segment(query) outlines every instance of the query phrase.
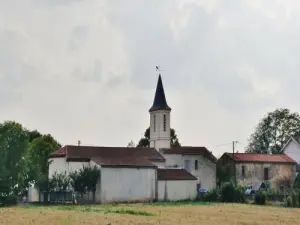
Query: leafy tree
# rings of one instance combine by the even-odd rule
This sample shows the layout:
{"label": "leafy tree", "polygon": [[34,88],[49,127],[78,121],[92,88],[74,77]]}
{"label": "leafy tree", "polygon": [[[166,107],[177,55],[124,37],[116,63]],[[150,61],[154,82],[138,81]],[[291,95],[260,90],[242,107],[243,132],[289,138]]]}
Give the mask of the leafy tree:
{"label": "leafy tree", "polygon": [[42,135],[39,131],[35,130],[32,131],[28,130],[27,130],[29,142],[31,142],[35,139],[41,137]]}
{"label": "leafy tree", "polygon": [[47,183],[49,164],[51,163],[48,159],[51,153],[52,153],[60,147],[60,144],[49,134],[47,135],[43,135],[36,138],[29,144],[28,150],[25,156],[25,164],[27,177],[27,181],[30,182],[36,183],[36,186],[40,189],[47,189]]}
{"label": "leafy tree", "polygon": [[2,173],[2,178],[7,185],[9,185],[9,192],[13,191],[15,194],[19,194],[20,189],[19,184],[20,175],[22,170],[22,165],[21,161],[25,153],[28,146],[28,136],[21,124],[11,121],[6,121],[0,125],[0,152],[1,160],[6,171],[4,176]]}
{"label": "leafy tree", "polygon": [[66,191],[70,184],[70,178],[67,173],[68,172],[57,173],[55,172],[51,178],[49,180],[49,189],[52,191]]}
{"label": "leafy tree", "polygon": [[[144,137],[143,137],[140,139],[138,144],[137,147],[150,147],[150,127],[148,127],[144,133]],[[177,135],[174,129],[172,127],[170,131],[171,139],[171,146],[174,147],[179,147],[182,145],[179,142]]]}
{"label": "leafy tree", "polygon": [[274,154],[281,154],[283,147],[289,139],[291,137],[298,137],[300,134],[300,117],[298,113],[291,113],[289,109],[276,109],[276,110],[267,114],[259,123],[254,132],[251,136],[247,147],[245,152],[251,153]]}
{"label": "leafy tree", "polygon": [[222,183],[229,182],[233,182],[234,177],[233,166],[231,164],[223,165],[222,165],[221,161],[217,161],[216,166],[216,170],[217,184],[219,187]]}
{"label": "leafy tree", "polygon": [[100,170],[97,166],[91,167],[87,167],[83,166],[79,171],[75,171],[70,173],[70,178],[71,184],[75,192],[77,192],[82,198],[83,196],[83,195],[88,193],[91,192],[93,193],[93,200],[95,200],[95,194],[97,182],[99,181],[100,175]]}

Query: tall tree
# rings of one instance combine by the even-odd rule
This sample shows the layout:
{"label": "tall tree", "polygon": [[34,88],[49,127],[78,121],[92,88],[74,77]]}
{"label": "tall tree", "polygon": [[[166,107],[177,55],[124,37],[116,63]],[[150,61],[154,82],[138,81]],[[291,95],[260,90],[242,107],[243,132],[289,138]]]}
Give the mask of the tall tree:
{"label": "tall tree", "polygon": [[[144,138],[143,136],[139,141],[137,146],[135,147],[150,147],[150,127],[149,127],[145,130],[144,134]],[[171,139],[171,146],[173,147],[177,147],[181,146],[180,142],[179,141],[176,133],[174,129],[172,127],[170,131]]]}
{"label": "tall tree", "polygon": [[10,180],[4,181],[10,184],[10,189],[16,193],[19,185],[19,181],[20,175],[22,169],[22,165],[21,161],[25,153],[28,146],[28,136],[21,124],[11,121],[6,121],[0,125],[0,154],[2,159],[3,165],[5,165],[6,172],[5,173],[5,177]]}
{"label": "tall tree", "polygon": [[274,154],[281,154],[283,146],[286,144],[290,137],[300,137],[300,117],[298,113],[293,113],[288,109],[277,109],[274,111],[269,113],[261,120],[256,128],[254,133],[250,137],[248,145],[245,152],[251,153]]}
{"label": "tall tree", "polygon": [[25,157],[25,162],[27,170],[28,180],[29,181],[40,184],[40,183],[44,183],[44,180],[47,180],[48,174],[48,170],[49,164],[48,159],[51,153],[52,153],[60,147],[60,144],[49,134],[45,135],[43,135],[34,139],[33,140],[29,145],[29,147],[27,153]]}

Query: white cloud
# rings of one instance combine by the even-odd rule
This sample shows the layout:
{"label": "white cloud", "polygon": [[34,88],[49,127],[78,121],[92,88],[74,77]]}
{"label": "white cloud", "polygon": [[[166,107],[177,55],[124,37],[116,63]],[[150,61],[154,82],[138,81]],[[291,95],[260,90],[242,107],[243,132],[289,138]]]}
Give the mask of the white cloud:
{"label": "white cloud", "polygon": [[187,0],[148,1],[132,0],[128,1],[114,0],[70,0],[58,1],[42,0],[6,1],[0,0],[0,75],[1,119],[17,120],[29,128],[51,133],[63,144],[76,143],[78,139],[87,144],[112,145],[125,145],[132,139],[137,140],[149,123],[148,110],[152,102],[157,79],[154,65],[161,64],[165,89],[172,110],[172,125],[185,145],[206,145],[217,153],[229,149],[215,148],[216,145],[238,140],[245,144],[256,123],[269,110],[283,106],[300,111],[298,104],[299,62],[299,18],[300,5],[297,0],[281,1],[257,1]]}

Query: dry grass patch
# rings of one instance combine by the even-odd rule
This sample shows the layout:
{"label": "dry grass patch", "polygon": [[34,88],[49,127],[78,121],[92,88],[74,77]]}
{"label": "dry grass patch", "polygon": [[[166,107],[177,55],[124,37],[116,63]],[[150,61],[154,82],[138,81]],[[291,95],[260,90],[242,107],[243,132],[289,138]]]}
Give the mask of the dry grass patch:
{"label": "dry grass patch", "polygon": [[[12,225],[19,224],[37,225],[46,224],[60,225],[95,224],[122,224],[126,225],[133,224],[153,224],[172,225],[176,224],[193,225],[198,224],[221,225],[234,225],[241,224],[246,225],[250,224],[261,225],[283,225],[287,224],[300,225],[300,209],[289,209],[277,207],[267,207],[250,205],[228,204],[202,205],[160,205],[150,205],[135,204],[131,205],[103,206],[90,206],[91,210],[81,210],[79,206],[77,209],[58,207],[30,207],[26,208],[18,207],[0,209],[0,224],[8,224]],[[137,212],[146,212],[150,215],[141,215],[144,213],[134,213]]]}

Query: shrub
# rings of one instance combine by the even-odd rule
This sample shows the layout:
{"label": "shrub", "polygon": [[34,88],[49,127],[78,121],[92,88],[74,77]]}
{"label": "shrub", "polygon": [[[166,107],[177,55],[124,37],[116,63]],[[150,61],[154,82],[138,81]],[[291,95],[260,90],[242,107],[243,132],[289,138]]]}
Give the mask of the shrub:
{"label": "shrub", "polygon": [[291,195],[292,201],[292,205],[293,207],[297,207],[297,196],[295,192],[293,191]]}
{"label": "shrub", "polygon": [[288,207],[292,207],[293,205],[292,197],[290,196],[288,196],[286,200],[286,206]]}
{"label": "shrub", "polygon": [[259,205],[265,205],[266,201],[266,193],[264,191],[260,191],[256,193],[255,196],[255,203]]}
{"label": "shrub", "polygon": [[245,197],[245,187],[241,186],[239,186],[235,188],[234,195],[234,201],[240,203],[244,203],[246,202]]}
{"label": "shrub", "polygon": [[17,203],[17,196],[13,195],[8,195],[10,196],[0,196],[0,206],[5,206],[16,205]]}
{"label": "shrub", "polygon": [[223,202],[234,202],[235,200],[235,193],[236,191],[234,185],[230,182],[225,182],[224,184],[223,182],[220,188],[220,192],[221,200]]}
{"label": "shrub", "polygon": [[216,202],[220,201],[220,197],[219,190],[215,188],[215,189],[210,190],[206,193],[205,194],[203,197],[203,201],[210,202]]}

